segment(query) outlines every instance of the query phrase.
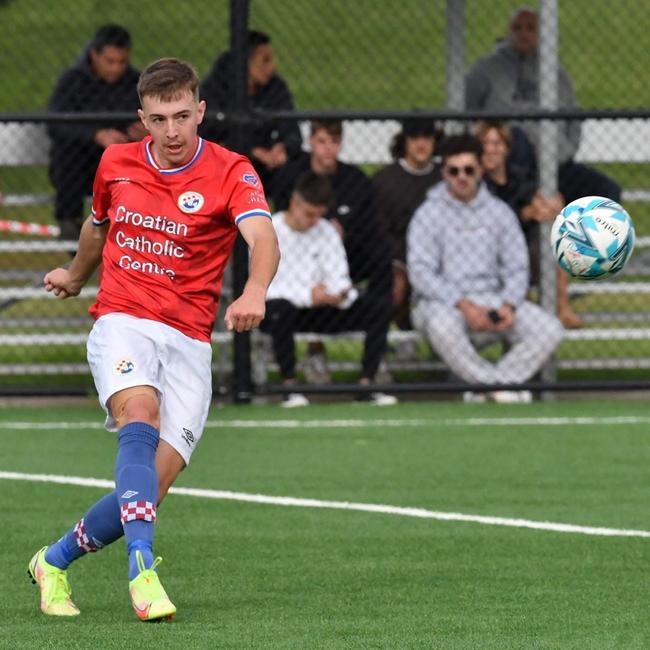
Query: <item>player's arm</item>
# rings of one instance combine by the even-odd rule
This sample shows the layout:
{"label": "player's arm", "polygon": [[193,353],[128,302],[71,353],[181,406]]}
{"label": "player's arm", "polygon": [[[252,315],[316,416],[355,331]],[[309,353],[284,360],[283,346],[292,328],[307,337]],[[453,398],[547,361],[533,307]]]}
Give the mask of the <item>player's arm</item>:
{"label": "player's arm", "polygon": [[247,331],[259,325],[265,314],[265,305],[267,289],[276,272],[280,257],[279,248],[275,230],[270,219],[264,216],[256,216],[241,220],[238,227],[250,250],[250,258],[249,277],[241,296],[228,307],[224,318],[228,329],[240,332]]}
{"label": "player's arm", "polygon": [[44,280],[45,289],[61,299],[78,295],[85,284],[101,262],[103,249],[108,231],[108,221],[103,225],[94,225],[92,217],[88,217],[82,226],[77,253],[68,268],[56,268],[45,275]]}

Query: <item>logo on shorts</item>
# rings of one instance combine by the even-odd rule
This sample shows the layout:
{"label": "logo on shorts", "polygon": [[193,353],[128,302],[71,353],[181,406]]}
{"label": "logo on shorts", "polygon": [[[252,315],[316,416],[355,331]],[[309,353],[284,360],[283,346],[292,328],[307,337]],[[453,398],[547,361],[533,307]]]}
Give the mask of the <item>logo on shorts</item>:
{"label": "logo on shorts", "polygon": [[116,364],[115,369],[116,373],[123,375],[127,374],[133,371],[135,367],[133,362],[126,359],[122,359]]}
{"label": "logo on shorts", "polygon": [[194,444],[195,440],[194,435],[189,429],[183,427],[183,432],[182,437],[185,441],[190,447]]}
{"label": "logo on shorts", "polygon": [[128,499],[138,494],[138,491],[128,490],[123,494],[122,494],[120,498]]}
{"label": "logo on shorts", "polygon": [[259,181],[258,180],[257,176],[251,172],[250,172],[243,174],[242,179],[244,182],[254,186],[257,186]]}
{"label": "logo on shorts", "polygon": [[192,191],[187,191],[180,195],[177,203],[180,210],[186,213],[194,213],[200,210],[204,204],[204,196],[198,192]]}

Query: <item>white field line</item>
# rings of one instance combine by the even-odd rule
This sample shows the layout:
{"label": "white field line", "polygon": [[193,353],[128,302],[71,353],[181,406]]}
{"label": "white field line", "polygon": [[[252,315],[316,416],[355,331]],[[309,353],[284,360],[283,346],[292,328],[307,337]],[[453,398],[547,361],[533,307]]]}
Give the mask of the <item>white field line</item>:
{"label": "white field line", "polygon": [[[556,426],[579,425],[623,425],[650,424],[650,416],[570,417],[508,417],[442,418],[346,419],[302,420],[298,419],[268,420],[245,419],[231,420],[209,420],[204,428],[213,429],[304,429],[377,428],[430,427],[448,426],[452,427],[503,426]],[[103,423],[95,421],[58,422],[0,421],[0,430],[71,430],[104,429]]]}
{"label": "white field line", "polygon": [[[172,487],[169,493],[192,497],[234,501],[277,506],[315,508],[354,511],[447,521],[453,521],[558,532],[597,536],[650,538],[650,531],[582,526],[570,524],[465,514],[461,513],[430,511],[422,508],[402,507],[387,505],[276,496],[206,489]],[[0,471],[0,479],[50,483],[112,489],[114,485],[113,481],[102,479],[43,474],[32,474]]]}

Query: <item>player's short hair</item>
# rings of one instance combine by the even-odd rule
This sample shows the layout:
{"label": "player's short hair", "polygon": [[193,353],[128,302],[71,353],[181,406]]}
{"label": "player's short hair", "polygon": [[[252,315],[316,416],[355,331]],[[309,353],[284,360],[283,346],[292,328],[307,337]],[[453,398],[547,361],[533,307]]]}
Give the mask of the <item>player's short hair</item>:
{"label": "player's short hair", "polygon": [[164,101],[171,101],[188,90],[198,101],[198,92],[199,80],[196,70],[187,62],[174,58],[162,58],[152,63],[143,70],[140,76],[137,87],[139,97],[141,104],[144,96],[149,96],[159,98]]}
{"label": "player's short hair", "polygon": [[486,134],[491,130],[495,130],[504,142],[509,150],[512,148],[512,132],[509,126],[502,122],[486,120],[477,122],[473,127],[472,132],[478,139],[482,141]]}
{"label": "player's short hair", "polygon": [[444,164],[449,157],[465,153],[474,154],[480,163],[483,152],[483,148],[481,143],[475,136],[468,133],[462,133],[464,134],[452,135],[445,137],[441,144],[439,153]]}
{"label": "player's short hair", "polygon": [[101,52],[107,46],[112,46],[117,48],[130,50],[132,43],[131,36],[127,29],[117,24],[108,24],[99,27],[90,44],[90,48],[96,52]]}
{"label": "player's short hair", "polygon": [[321,120],[314,120],[311,122],[310,133],[312,136],[319,130],[324,130],[332,137],[336,137],[341,138],[343,133],[343,124],[341,120],[335,119],[325,119]]}
{"label": "player's short hair", "polygon": [[333,201],[334,195],[331,183],[326,176],[319,175],[309,170],[299,176],[294,187],[293,192],[306,202],[312,205],[329,207]]}

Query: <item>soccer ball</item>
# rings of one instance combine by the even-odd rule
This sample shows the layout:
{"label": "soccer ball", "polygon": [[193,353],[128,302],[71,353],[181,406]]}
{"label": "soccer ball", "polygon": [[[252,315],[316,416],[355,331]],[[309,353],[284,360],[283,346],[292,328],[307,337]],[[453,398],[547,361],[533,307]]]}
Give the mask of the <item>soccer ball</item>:
{"label": "soccer ball", "polygon": [[584,279],[595,279],[616,273],[622,269],[633,251],[635,236],[634,226],[630,216],[622,206],[607,198],[596,196],[587,196],[575,200],[564,207],[553,223],[550,236],[552,248],[560,266],[571,276]]}

